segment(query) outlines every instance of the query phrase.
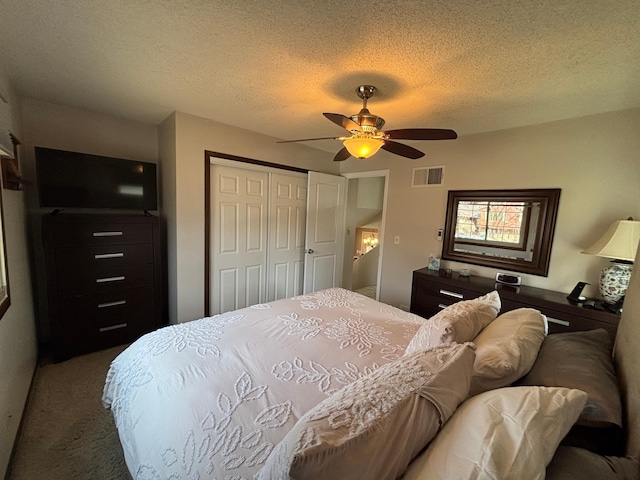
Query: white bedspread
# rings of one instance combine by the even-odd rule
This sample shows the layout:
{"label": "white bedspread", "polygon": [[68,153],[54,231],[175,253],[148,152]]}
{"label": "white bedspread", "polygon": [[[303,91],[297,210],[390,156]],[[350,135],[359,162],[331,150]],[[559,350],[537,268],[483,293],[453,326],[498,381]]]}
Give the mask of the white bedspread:
{"label": "white bedspread", "polygon": [[342,387],[384,364],[400,357],[420,325],[419,317],[347,290],[334,288],[307,295],[254,306],[220,315],[164,328],[142,337],[115,359],[108,373],[102,403],[113,412],[129,470],[135,479],[251,479],[256,475],[273,449],[303,414]]}

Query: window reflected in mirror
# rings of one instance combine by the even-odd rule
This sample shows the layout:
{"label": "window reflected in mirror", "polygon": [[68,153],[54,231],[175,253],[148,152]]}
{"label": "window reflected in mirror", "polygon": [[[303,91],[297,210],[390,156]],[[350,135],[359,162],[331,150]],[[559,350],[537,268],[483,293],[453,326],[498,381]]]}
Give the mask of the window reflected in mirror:
{"label": "window reflected in mirror", "polygon": [[4,222],[4,215],[2,197],[2,189],[0,189],[0,319],[10,306],[9,283],[8,279],[6,255],[6,248]]}
{"label": "window reflected in mirror", "polygon": [[445,259],[547,276],[560,189],[540,189],[535,190],[456,191],[449,192],[442,259]]}

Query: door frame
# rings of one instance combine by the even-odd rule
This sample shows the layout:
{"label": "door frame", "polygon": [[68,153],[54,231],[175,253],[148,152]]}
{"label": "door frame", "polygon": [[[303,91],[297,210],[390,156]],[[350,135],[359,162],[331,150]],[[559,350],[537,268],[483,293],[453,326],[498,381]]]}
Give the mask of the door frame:
{"label": "door frame", "polygon": [[216,164],[254,170],[284,172],[282,171],[296,172],[304,174],[308,174],[310,170],[291,166],[278,164],[270,162],[213,151],[205,150],[204,153],[204,185],[205,189],[204,202],[204,285],[204,317],[210,316],[211,307],[210,304],[210,266],[211,256],[210,247],[211,211],[210,207],[211,195],[211,164]]}
{"label": "door frame", "polygon": [[[341,173],[339,174],[345,177],[349,180],[353,179],[377,177],[384,177],[385,180],[383,193],[382,212],[381,226],[379,234],[380,241],[379,248],[379,254],[377,275],[376,288],[376,299],[380,300],[380,290],[382,278],[382,273],[384,246],[386,242],[385,236],[386,230],[386,218],[389,184],[390,170],[386,169],[387,170],[382,170]],[[347,199],[349,195],[348,186],[349,182],[347,182]],[[345,243],[345,255],[346,253],[346,241]]]}

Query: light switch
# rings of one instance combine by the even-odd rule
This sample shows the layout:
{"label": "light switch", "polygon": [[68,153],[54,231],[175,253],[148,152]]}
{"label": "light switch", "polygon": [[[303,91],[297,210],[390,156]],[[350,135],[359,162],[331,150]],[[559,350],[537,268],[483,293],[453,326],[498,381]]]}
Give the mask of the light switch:
{"label": "light switch", "polygon": [[396,245],[400,243],[400,236],[396,235],[394,238],[394,244],[396,244]]}

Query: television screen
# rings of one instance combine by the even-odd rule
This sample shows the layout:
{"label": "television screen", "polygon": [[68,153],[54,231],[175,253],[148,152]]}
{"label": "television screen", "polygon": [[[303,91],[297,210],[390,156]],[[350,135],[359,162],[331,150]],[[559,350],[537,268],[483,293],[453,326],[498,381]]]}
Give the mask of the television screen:
{"label": "television screen", "polygon": [[39,202],[41,208],[93,208],[139,210],[157,210],[156,164],[150,163],[39,147],[35,147]]}

